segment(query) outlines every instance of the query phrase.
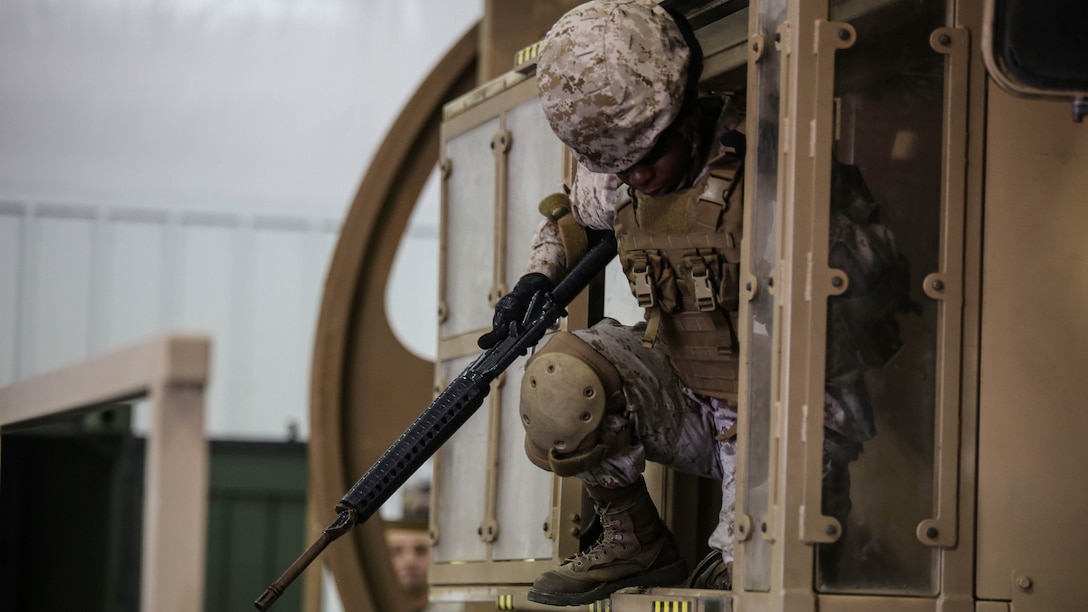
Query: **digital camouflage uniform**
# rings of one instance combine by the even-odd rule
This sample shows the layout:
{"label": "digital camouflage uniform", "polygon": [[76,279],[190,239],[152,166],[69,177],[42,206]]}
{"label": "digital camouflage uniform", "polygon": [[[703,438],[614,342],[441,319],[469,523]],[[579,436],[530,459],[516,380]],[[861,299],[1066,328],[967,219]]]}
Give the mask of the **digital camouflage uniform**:
{"label": "digital camouflage uniform", "polygon": [[[627,426],[638,432],[630,448],[617,449],[596,468],[577,474],[584,483],[610,487],[631,484],[640,478],[647,460],[689,473],[723,480],[720,523],[708,542],[728,562],[733,560],[733,532],[735,452],[735,437],[724,434],[735,430],[736,409],[726,400],[699,394],[688,388],[677,375],[662,347],[645,348],[642,344],[645,323],[627,328],[607,318],[590,329],[573,332],[619,368],[624,383],[627,408],[622,416],[613,416],[608,425],[612,431]],[[626,189],[614,174],[594,173],[579,164],[571,191],[571,213],[580,225],[591,229],[612,230],[617,202],[625,197]],[[567,267],[562,240],[555,221],[543,221],[534,236],[527,273],[541,273],[556,279]],[[734,127],[736,118],[723,114],[718,123],[719,131]],[[704,166],[694,178],[697,182],[707,172]]]}
{"label": "digital camouflage uniform", "polygon": [[[630,328],[608,319],[573,335],[608,363],[590,368],[622,382],[621,406],[582,419],[593,426],[593,434],[561,450],[536,428],[547,417],[548,405],[525,408],[533,394],[524,385],[537,383],[531,358],[523,382],[522,417],[527,429],[526,452],[539,467],[582,479],[605,524],[605,536],[589,551],[540,576],[529,593],[529,600],[558,605],[584,604],[624,586],[676,583],[676,546],[647,497],[641,475],[647,459],[682,471],[723,480],[720,523],[708,542],[728,565],[733,559],[733,533],[736,411],[734,394],[696,392],[668,355],[677,349],[655,344],[644,323]],[[662,8],[646,0],[600,0],[575,7],[554,26],[542,44],[538,66],[539,98],[553,130],[579,161],[570,193],[570,215],[581,228],[616,232],[624,251],[616,213],[640,194],[628,191],[616,176],[644,158],[668,128],[678,128],[691,148],[692,172],[681,184],[700,190],[723,150],[724,135],[736,128],[740,118],[714,99],[684,104],[693,91],[689,63],[699,59],[697,44]],[[850,508],[848,466],[875,432],[863,376],[867,362],[859,357],[858,333],[883,325],[866,295],[897,259],[890,233],[870,222],[861,204],[872,199],[857,188],[847,197],[845,187],[858,184],[838,169],[838,201],[831,240],[833,266],[843,266],[851,280],[851,288],[832,305],[826,400],[825,511],[844,523]],[[534,236],[529,264],[520,283],[522,297],[561,278],[572,265],[560,226],[554,217],[543,222]],[[727,312],[724,324],[735,328],[735,286],[732,299],[716,296],[714,307]],[[621,550],[630,543],[653,550],[632,563]],[[533,359],[571,340],[551,340]],[[501,330],[499,310],[517,311],[499,302],[494,329]],[[735,276],[719,276],[720,286],[737,282]],[[728,571],[721,586],[728,588]]]}
{"label": "digital camouflage uniform", "polygon": [[[572,414],[570,432],[554,427],[560,413],[583,400],[576,395],[558,407],[533,399],[553,368],[566,363],[546,354],[556,346],[571,347],[571,340],[556,337],[529,361],[523,381],[522,418],[527,430],[526,451],[533,463],[562,475],[577,475],[583,482],[599,513],[605,532],[595,546],[539,577],[527,596],[532,601],[557,605],[585,604],[624,586],[674,584],[686,578],[683,560],[646,491],[642,475],[647,459],[687,472],[723,480],[722,517],[709,543],[728,561],[732,560],[735,454],[735,387],[728,399],[695,392],[683,382],[667,350],[653,339],[658,324],[651,318],[651,334],[644,325],[626,327],[608,319],[573,335],[607,362],[579,370],[588,382],[586,391],[615,374],[622,381],[621,406],[608,409],[598,424],[598,409]],[[647,0],[603,0],[579,5],[556,23],[541,46],[537,74],[541,105],[552,129],[579,160],[570,195],[570,215],[582,228],[616,232],[623,254],[624,232],[618,231],[617,212],[640,195],[622,188],[616,175],[646,158],[667,129],[677,129],[690,148],[691,170],[681,183],[696,200],[705,189],[709,165],[722,148],[716,136],[740,119],[722,112],[721,100],[693,103],[702,52],[686,24]],[[576,261],[567,261],[568,246],[554,217],[544,222],[534,236],[529,266],[512,295],[545,286],[540,279],[558,280]],[[578,420],[593,424],[595,431],[586,439],[578,429]],[[533,371],[546,361],[548,370]]]}

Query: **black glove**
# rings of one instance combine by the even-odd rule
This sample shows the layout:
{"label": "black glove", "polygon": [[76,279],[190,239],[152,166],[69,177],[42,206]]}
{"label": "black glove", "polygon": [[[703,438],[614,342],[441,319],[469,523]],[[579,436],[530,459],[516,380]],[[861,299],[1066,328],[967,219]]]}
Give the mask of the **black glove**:
{"label": "black glove", "polygon": [[547,276],[539,273],[530,273],[520,278],[511,291],[501,298],[496,303],[493,321],[493,329],[479,338],[477,342],[478,346],[483,349],[489,349],[507,336],[510,322],[520,322],[524,317],[533,296],[540,291],[547,292],[553,290],[553,284]]}

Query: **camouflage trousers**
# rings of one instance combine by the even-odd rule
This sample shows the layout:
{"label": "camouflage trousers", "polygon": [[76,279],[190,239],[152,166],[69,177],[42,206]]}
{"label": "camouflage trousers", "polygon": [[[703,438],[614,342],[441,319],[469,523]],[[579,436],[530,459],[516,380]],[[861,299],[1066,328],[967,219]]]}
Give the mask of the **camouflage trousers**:
{"label": "camouflage trousers", "polygon": [[718,525],[708,542],[713,549],[721,551],[725,561],[733,561],[733,533],[735,490],[736,438],[720,435],[733,429],[737,418],[736,409],[725,400],[699,395],[687,388],[676,374],[662,349],[642,347],[643,326],[628,327],[606,318],[590,329],[573,332],[613,364],[622,376],[626,405],[625,413],[607,415],[598,434],[613,447],[601,463],[577,475],[586,484],[610,488],[632,484],[640,478],[647,460],[684,472],[722,480],[722,504]]}

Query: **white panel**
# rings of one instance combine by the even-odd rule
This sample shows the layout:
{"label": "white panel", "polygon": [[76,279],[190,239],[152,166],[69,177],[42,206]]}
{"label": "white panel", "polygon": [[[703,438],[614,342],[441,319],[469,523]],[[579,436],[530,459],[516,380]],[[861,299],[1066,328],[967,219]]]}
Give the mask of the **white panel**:
{"label": "white panel", "polygon": [[23,217],[16,206],[9,211],[0,209],[0,387],[15,381],[18,374],[18,364],[17,357],[19,332],[20,268],[24,263],[22,253],[22,237]]}
{"label": "white panel", "polygon": [[447,153],[453,168],[448,179],[448,199],[447,205],[445,295],[450,315],[440,328],[441,337],[446,338],[475,330],[490,328],[492,309],[488,301],[494,266],[494,188],[495,175],[490,144],[498,129],[498,120],[494,119],[447,142]]}
{"label": "white panel", "polygon": [[527,357],[521,357],[506,371],[504,385],[500,391],[503,407],[498,471],[499,475],[497,508],[496,512],[501,536],[494,542],[493,557],[497,560],[539,558],[552,557],[554,541],[544,536],[543,525],[550,520],[552,481],[553,475],[533,465],[525,455],[524,446],[525,431],[521,422],[519,408],[521,383]]}
{"label": "white panel", "polygon": [[156,334],[162,327],[161,320],[164,279],[162,263],[167,229],[163,218],[162,222],[148,221],[139,222],[116,220],[111,223],[109,245],[101,245],[107,250],[106,263],[110,280],[108,295],[103,297],[104,311],[99,314],[102,323],[101,340],[105,347],[120,346]]}
{"label": "white panel", "polygon": [[305,234],[295,231],[258,230],[255,235],[252,278],[247,281],[253,293],[246,299],[251,311],[246,319],[251,343],[244,348],[247,355],[239,378],[249,391],[247,400],[255,407],[259,407],[260,417],[247,428],[251,432],[280,437],[290,430],[298,432],[308,419],[308,401],[307,384],[310,359],[307,317],[311,310],[310,298],[299,293],[298,288],[307,272],[304,268]]}
{"label": "white panel", "polygon": [[438,234],[439,216],[438,173],[436,169],[431,174],[416,204],[395,255],[386,290],[385,306],[391,330],[402,345],[418,357],[430,361],[436,358],[437,336]]}
{"label": "white panel", "polygon": [[562,145],[552,132],[544,116],[538,100],[534,97],[507,112],[506,125],[511,134],[511,147],[507,157],[509,162],[507,236],[507,266],[504,277],[510,288],[520,277],[528,260],[532,235],[544,218],[538,211],[538,205],[542,198],[550,194],[562,191]]}
{"label": "white panel", "polygon": [[88,314],[91,278],[92,245],[94,221],[84,218],[55,217],[42,215],[35,219],[35,235],[31,247],[33,254],[33,267],[30,271],[28,305],[32,312],[29,336],[31,343],[23,348],[25,359],[24,377],[54,369],[77,361],[88,356]]}
{"label": "white panel", "polygon": [[249,419],[251,407],[244,399],[238,386],[236,332],[231,315],[231,303],[236,285],[233,241],[239,233],[233,228],[190,225],[181,228],[181,278],[177,279],[181,289],[177,324],[184,329],[211,333],[213,340],[212,372],[208,405],[207,431],[213,436],[229,434],[241,429]]}
{"label": "white panel", "polygon": [[[434,557],[438,562],[464,561],[481,561],[486,559],[486,546],[477,533],[485,514],[489,410],[487,398],[484,405],[442,447],[436,456],[437,496],[436,507],[441,509],[434,518],[440,534]],[[441,369],[445,384],[467,367],[475,356],[445,362]]]}

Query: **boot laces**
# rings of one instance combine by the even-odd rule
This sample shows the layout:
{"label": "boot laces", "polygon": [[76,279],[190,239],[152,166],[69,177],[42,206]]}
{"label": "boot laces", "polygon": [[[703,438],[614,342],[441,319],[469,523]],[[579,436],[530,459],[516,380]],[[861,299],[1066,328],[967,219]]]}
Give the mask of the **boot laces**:
{"label": "boot laces", "polygon": [[603,532],[594,545],[584,551],[578,553],[571,558],[575,565],[580,567],[591,561],[600,561],[604,555],[610,552],[614,553],[617,549],[627,551],[628,545],[624,542],[625,534],[622,528],[622,521],[616,516],[627,508],[616,509],[610,504],[604,504],[596,509],[603,528]]}

